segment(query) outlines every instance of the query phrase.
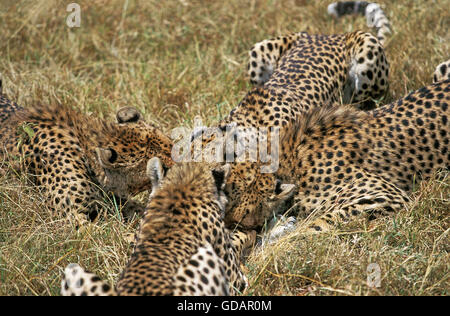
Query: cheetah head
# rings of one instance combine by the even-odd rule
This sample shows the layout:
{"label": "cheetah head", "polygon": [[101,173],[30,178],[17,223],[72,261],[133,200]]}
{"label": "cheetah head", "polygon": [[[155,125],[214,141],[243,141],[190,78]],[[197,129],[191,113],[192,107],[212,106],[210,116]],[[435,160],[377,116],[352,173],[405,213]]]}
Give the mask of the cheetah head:
{"label": "cheetah head", "polygon": [[165,135],[158,129],[144,121],[141,113],[136,109],[132,107],[126,107],[120,109],[117,113],[117,130],[114,135],[114,137],[106,138],[102,147],[95,148],[95,156],[102,170],[103,175],[100,181],[107,191],[110,191],[121,197],[127,197],[151,189],[151,182],[146,173],[148,160],[154,157],[160,158],[164,168],[170,167],[173,163],[171,156],[172,142],[170,138]]}
{"label": "cheetah head", "polygon": [[232,169],[228,180],[225,189],[229,202],[225,214],[225,221],[227,226],[238,225],[246,229],[253,229],[262,227],[265,221],[271,217],[273,213],[277,214],[287,210],[292,197],[294,196],[297,186],[293,184],[285,184],[272,173],[260,173],[259,167],[254,163],[237,163],[232,165]]}
{"label": "cheetah head", "polygon": [[[224,191],[225,189],[226,182],[230,174],[231,168],[229,164],[215,166],[215,167],[205,164],[202,170],[205,171],[204,177],[209,180],[204,182],[202,190],[209,191],[206,187],[208,182],[212,182],[208,174],[210,170],[215,187],[215,200],[223,216],[225,211],[226,205],[228,201],[227,197]],[[171,169],[169,170],[164,167],[159,157],[153,157],[148,161],[146,174],[148,179],[150,179],[152,187],[148,203],[149,203],[158,190],[162,185],[165,178],[168,173],[176,173]],[[202,168],[198,164],[196,168]],[[169,176],[169,182],[173,176]],[[202,179],[195,179],[200,181]]]}

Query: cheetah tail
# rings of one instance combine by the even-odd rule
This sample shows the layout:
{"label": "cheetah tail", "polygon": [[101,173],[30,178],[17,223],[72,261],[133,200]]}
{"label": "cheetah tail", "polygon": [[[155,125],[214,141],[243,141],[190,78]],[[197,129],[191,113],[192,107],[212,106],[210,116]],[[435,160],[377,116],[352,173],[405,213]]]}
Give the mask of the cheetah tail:
{"label": "cheetah tail", "polygon": [[450,59],[446,61],[441,63],[437,66],[433,75],[433,83],[435,83],[441,81],[450,79]]}
{"label": "cheetah tail", "polygon": [[389,21],[383,10],[381,8],[379,4],[370,2],[362,1],[345,1],[343,2],[337,2],[331,3],[328,7],[328,13],[334,17],[339,18],[345,15],[352,14],[360,14],[366,17],[368,27],[375,28],[377,38],[384,47],[384,44],[388,35],[391,34],[391,26]]}
{"label": "cheetah tail", "polygon": [[4,94],[3,93],[2,89],[3,85],[2,80],[2,75],[0,72],[0,95]]}

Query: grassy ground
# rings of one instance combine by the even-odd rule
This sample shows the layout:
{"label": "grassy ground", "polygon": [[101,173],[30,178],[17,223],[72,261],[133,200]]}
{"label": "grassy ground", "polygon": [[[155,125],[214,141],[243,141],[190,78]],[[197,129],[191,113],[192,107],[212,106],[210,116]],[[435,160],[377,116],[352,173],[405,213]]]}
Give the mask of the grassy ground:
{"label": "grassy ground", "polygon": [[[5,94],[22,105],[29,106],[37,102],[69,104],[85,112],[110,119],[118,107],[131,104],[142,110],[147,119],[167,131],[178,126],[192,126],[193,116],[200,115],[207,124],[214,123],[236,105],[249,88],[245,72],[248,49],[256,42],[278,35],[299,31],[330,34],[362,29],[367,30],[364,18],[348,17],[336,21],[327,16],[326,7],[331,1],[302,0],[208,1],[173,0],[157,1],[77,1],[81,8],[81,27],[71,29],[66,24],[68,1],[22,1],[0,0],[0,71],[3,75]],[[247,265],[250,284],[247,295],[450,295],[449,237],[450,177],[445,175],[439,179],[423,183],[414,196],[415,200],[403,213],[368,224],[362,221],[345,227],[345,231],[317,236],[304,236],[298,231],[262,251],[254,252]],[[28,185],[25,178],[0,173],[0,295],[58,295],[62,270],[69,262],[77,262],[111,282],[115,280],[126,262],[131,249],[124,237],[134,229],[134,223],[124,224],[111,216],[78,232],[48,211],[38,191]],[[387,43],[387,55],[390,62],[390,91],[386,103],[430,82],[435,65],[449,58],[450,51],[449,42],[450,14],[447,1],[405,1],[385,2],[385,11],[392,22],[394,33]],[[366,279],[374,274],[366,269],[370,263],[378,264],[380,274],[380,287],[369,287]]]}

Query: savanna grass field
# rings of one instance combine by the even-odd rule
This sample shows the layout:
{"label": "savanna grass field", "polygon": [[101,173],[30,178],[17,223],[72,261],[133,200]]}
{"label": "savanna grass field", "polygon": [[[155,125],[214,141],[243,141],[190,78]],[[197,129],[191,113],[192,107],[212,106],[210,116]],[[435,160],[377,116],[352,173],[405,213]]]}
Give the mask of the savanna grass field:
{"label": "savanna grass field", "polygon": [[[204,124],[213,125],[236,106],[251,87],[246,72],[248,52],[255,42],[293,32],[330,34],[361,30],[369,31],[363,16],[346,16],[338,21],[327,14],[327,6],[333,1],[299,0],[220,0],[171,0],[157,1],[107,0],[77,1],[81,10],[80,27],[69,27],[66,22],[68,1],[32,1],[0,0],[0,72],[3,77],[3,92],[12,100],[25,107],[38,103],[69,105],[84,113],[112,120],[118,108],[129,105],[139,108],[147,120],[169,133],[174,127],[193,127],[194,116],[200,116]],[[441,295],[450,295],[450,175],[442,173],[432,180],[417,184],[411,203],[396,215],[369,222],[363,219],[331,232],[313,236],[302,234],[302,220],[296,230],[273,244],[253,251],[244,265],[249,284],[243,295]],[[113,201],[106,201],[107,214],[98,221],[78,230],[48,209],[37,188],[30,185],[26,175],[16,174],[3,165],[0,174],[0,295],[59,296],[62,273],[67,264],[76,263],[114,284],[133,250],[128,238],[135,232],[139,219],[124,223]],[[379,1],[392,24],[392,33],[386,43],[386,54],[390,64],[390,93],[378,103],[385,104],[400,98],[409,92],[431,83],[435,67],[450,57],[450,1],[446,0],[403,1]],[[137,199],[145,200],[148,194],[140,194]]]}

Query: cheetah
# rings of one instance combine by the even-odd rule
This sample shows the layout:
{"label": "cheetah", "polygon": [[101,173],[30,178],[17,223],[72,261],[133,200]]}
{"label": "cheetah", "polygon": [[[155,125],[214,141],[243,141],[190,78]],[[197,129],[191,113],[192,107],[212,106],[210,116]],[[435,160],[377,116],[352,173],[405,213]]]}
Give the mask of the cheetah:
{"label": "cheetah", "polygon": [[133,195],[151,188],[151,184],[146,177],[146,164],[149,158],[156,156],[162,159],[165,167],[170,167],[173,163],[171,156],[172,141],[158,129],[146,123],[138,110],[132,107],[121,108],[116,115],[117,123],[111,123],[91,116],[87,116],[67,106],[59,105],[37,105],[26,108],[20,106],[0,93],[0,168],[7,170],[11,168],[27,173],[34,184],[40,187],[51,208],[58,212],[74,214],[80,221],[96,219],[105,195],[119,204],[125,204],[123,216],[128,217],[132,215],[128,210],[144,210],[143,206],[129,198]]}
{"label": "cheetah", "polygon": [[254,243],[255,232],[233,236],[224,226],[223,218],[227,199],[223,191],[230,169],[228,164],[212,170],[203,164],[195,163],[176,164],[169,171],[162,182],[161,177],[164,172],[159,158],[154,157],[148,162],[147,173],[153,185],[146,211],[141,223],[134,252],[119,279],[114,289],[91,273],[85,271],[78,264],[71,264],[66,267],[61,289],[62,295],[138,295],[226,295],[238,293],[244,289],[247,281],[240,268],[240,253]]}
{"label": "cheetah", "polygon": [[[289,208],[301,217],[307,217],[315,211],[323,213],[306,228],[312,232],[329,230],[360,215],[367,215],[369,219],[397,212],[409,201],[409,195],[418,181],[429,178],[440,170],[447,170],[450,166],[450,125],[449,120],[450,80],[446,79],[422,88],[410,93],[400,100],[367,112],[357,110],[348,106],[330,106],[312,109],[283,132],[280,138],[279,169],[274,173],[260,173],[255,163],[238,164],[231,175],[225,190],[235,204],[232,211],[226,213],[226,222],[235,223],[246,229],[261,227],[271,214],[285,211]],[[276,196],[283,192],[282,185],[295,185],[295,189],[286,199],[289,203],[274,203]]]}
{"label": "cheetah", "polygon": [[341,35],[310,35],[306,33],[298,33],[260,42],[255,45],[250,52],[249,73],[252,82],[256,85],[219,125],[236,123],[241,126],[249,126],[253,127],[268,126],[282,127],[312,108],[320,107],[324,104],[340,103],[349,103],[353,102],[364,109],[369,107],[369,100],[380,98],[385,95],[388,89],[388,80],[389,66],[382,46],[378,39],[369,33],[358,31]]}
{"label": "cheetah", "polygon": [[[249,52],[248,73],[251,82],[254,86],[231,112],[213,128],[219,128],[223,131],[237,127],[282,127],[294,122],[306,111],[329,104],[341,103],[348,104],[353,102],[356,107],[367,109],[374,106],[372,100],[382,98],[388,91],[389,64],[383,46],[385,38],[379,34],[388,34],[389,22],[377,4],[371,3],[366,6],[365,13],[369,21],[376,17],[377,21],[368,23],[378,29],[379,38],[369,33],[358,31],[344,34],[328,35],[313,35],[301,32],[262,41],[254,45]],[[208,128],[203,128],[190,135],[190,142],[194,142]],[[213,140],[209,138],[202,141],[206,144]]]}
{"label": "cheetah", "polygon": [[278,101],[292,103],[294,111],[298,104],[302,105],[299,110],[308,110],[313,107],[336,102],[340,96],[343,103],[350,103],[361,104],[371,99],[377,99],[386,94],[388,87],[388,77],[389,65],[384,52],[384,44],[387,36],[390,32],[390,23],[378,4],[372,3],[347,2],[331,4],[328,9],[329,13],[337,17],[349,13],[341,10],[343,4],[347,8],[356,6],[367,18],[368,27],[375,27],[377,31],[377,37],[360,31],[337,35],[310,35],[304,32],[296,33],[267,40],[255,44],[249,53],[248,72],[251,83],[258,86],[264,85],[275,90],[283,90],[293,101],[274,96]]}
{"label": "cheetah", "polygon": [[[250,51],[248,71],[251,82],[255,85],[231,112],[213,128],[199,128],[192,133],[189,140],[192,149],[200,139],[202,150],[198,151],[192,150],[182,159],[186,160],[202,161],[201,154],[209,150],[208,146],[216,147],[217,158],[223,153],[222,161],[233,162],[230,179],[240,179],[242,186],[230,183],[227,187],[230,199],[227,208],[226,224],[230,226],[246,216],[233,214],[253,208],[242,203],[241,195],[257,192],[256,187],[264,188],[264,193],[260,196],[272,195],[265,209],[282,209],[289,203],[295,192],[295,184],[272,182],[270,187],[256,181],[248,169],[259,168],[257,162],[239,162],[239,156],[235,150],[237,145],[244,137],[249,143],[259,136],[251,133],[244,136],[242,130],[251,128],[258,129],[267,128],[269,132],[288,128],[308,112],[331,104],[355,102],[358,108],[367,109],[366,100],[383,96],[388,89],[389,64],[386,58],[382,42],[372,34],[359,31],[350,33],[334,35],[312,35],[305,33],[297,33],[257,43]],[[209,133],[210,130],[223,131],[222,143],[226,144],[234,140],[236,146],[217,147],[217,133]],[[385,16],[371,6],[372,10],[365,10],[366,14],[377,12],[377,16]],[[260,225],[262,220],[258,219],[255,223],[246,223],[245,226],[252,227]],[[259,199],[257,193],[251,198]],[[373,24],[380,27],[379,21]],[[387,23],[383,17],[383,25]]]}
{"label": "cheetah", "polygon": [[433,75],[433,82],[436,82],[444,80],[450,79],[450,59],[442,63],[437,66],[435,71]]}
{"label": "cheetah", "polygon": [[[329,104],[342,103],[347,104],[353,102],[356,107],[367,109],[374,106],[372,100],[382,98],[388,91],[389,64],[384,51],[383,42],[368,32],[356,31],[351,33],[332,35],[312,35],[302,32],[263,41],[255,44],[249,52],[248,73],[251,82],[254,86],[231,112],[212,129],[218,128],[223,131],[230,130],[235,131],[236,127],[243,128],[281,128],[296,121],[306,111]],[[386,27],[390,25],[386,17],[377,4],[366,5],[365,14],[369,17],[383,17],[383,34],[387,34]],[[214,140],[215,136],[202,137],[209,129],[205,127],[190,134],[191,144],[201,136],[204,147]],[[380,21],[369,24],[380,29]],[[198,161],[195,156],[183,159]]]}

